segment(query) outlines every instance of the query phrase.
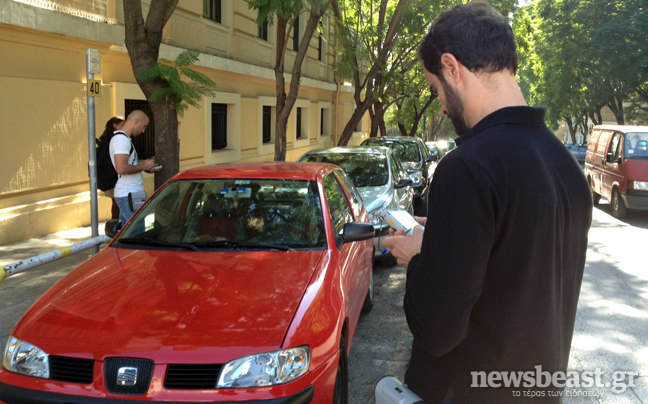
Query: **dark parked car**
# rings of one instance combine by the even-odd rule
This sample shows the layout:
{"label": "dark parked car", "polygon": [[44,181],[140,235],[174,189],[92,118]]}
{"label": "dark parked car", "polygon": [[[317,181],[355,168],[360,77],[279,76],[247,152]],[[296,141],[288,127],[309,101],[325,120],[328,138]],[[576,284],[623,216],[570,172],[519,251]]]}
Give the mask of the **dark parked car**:
{"label": "dark parked car", "polygon": [[395,153],[387,147],[360,147],[339,147],[311,150],[299,158],[298,162],[328,162],[338,165],[343,168],[352,181],[360,194],[375,230],[374,243],[376,257],[390,265],[396,263],[391,254],[381,254],[384,249],[381,243],[381,239],[389,234],[389,226],[384,219],[387,209],[404,209],[413,214],[413,205],[414,191],[412,187],[412,182]]}
{"label": "dark parked car", "polygon": [[361,146],[383,146],[388,147],[394,151],[407,171],[414,184],[413,185],[416,191],[414,203],[414,211],[416,215],[423,216],[427,214],[427,199],[429,184],[432,178],[438,160],[437,156],[429,151],[423,140],[417,137],[388,137],[370,138],[362,142]]}
{"label": "dark parked car", "polygon": [[565,145],[568,149],[576,158],[578,162],[582,165],[584,165],[587,151],[587,145],[566,144]]}

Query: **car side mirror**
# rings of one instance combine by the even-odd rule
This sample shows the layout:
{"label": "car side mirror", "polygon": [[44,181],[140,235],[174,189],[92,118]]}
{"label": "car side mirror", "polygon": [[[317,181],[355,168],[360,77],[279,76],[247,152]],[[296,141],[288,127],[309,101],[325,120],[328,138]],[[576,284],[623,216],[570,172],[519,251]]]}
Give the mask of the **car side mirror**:
{"label": "car side mirror", "polygon": [[109,238],[114,238],[119,231],[121,230],[122,226],[121,221],[118,219],[111,219],[106,222],[104,230],[106,236],[111,237]]}
{"label": "car side mirror", "polygon": [[398,189],[403,188],[407,186],[411,186],[413,185],[413,181],[412,180],[408,178],[409,179],[402,179],[396,184],[395,188]]}
{"label": "car side mirror", "polygon": [[368,223],[353,222],[351,223],[346,223],[343,228],[343,233],[342,231],[341,237],[344,243],[356,241],[360,241],[374,238],[375,231],[374,226]]}
{"label": "car side mirror", "polygon": [[620,157],[616,160],[615,161],[613,153],[608,153],[606,157],[606,162],[609,163],[621,163],[621,157]]}
{"label": "car side mirror", "polygon": [[438,161],[438,156],[434,154],[430,154],[429,156],[428,154],[426,161],[429,162],[434,162]]}

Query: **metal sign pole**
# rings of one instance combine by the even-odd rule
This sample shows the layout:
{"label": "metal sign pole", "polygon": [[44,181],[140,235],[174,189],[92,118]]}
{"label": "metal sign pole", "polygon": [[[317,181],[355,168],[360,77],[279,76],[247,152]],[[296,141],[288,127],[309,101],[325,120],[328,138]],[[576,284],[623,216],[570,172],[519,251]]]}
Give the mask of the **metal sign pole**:
{"label": "metal sign pole", "polygon": [[[98,208],[97,185],[96,147],[95,120],[95,96],[87,96],[88,130],[89,174],[91,204],[91,220],[92,238],[98,237]],[[98,69],[99,63],[99,54],[98,50],[90,49],[86,49],[86,56],[87,80],[87,86],[91,86],[94,79],[94,72],[99,73]],[[98,245],[93,248],[93,254],[99,253],[99,247]]]}

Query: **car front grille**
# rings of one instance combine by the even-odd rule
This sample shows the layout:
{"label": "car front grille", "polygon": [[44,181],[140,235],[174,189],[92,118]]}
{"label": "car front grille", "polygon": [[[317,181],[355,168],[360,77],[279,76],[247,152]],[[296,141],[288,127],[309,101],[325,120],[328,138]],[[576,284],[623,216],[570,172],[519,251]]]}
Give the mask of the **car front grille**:
{"label": "car front grille", "polygon": [[221,364],[169,364],[165,380],[165,388],[170,389],[212,389],[216,388],[216,384],[222,368]]}
{"label": "car front grille", "polygon": [[[110,393],[124,395],[144,395],[148,390],[154,368],[154,362],[150,360],[133,358],[110,358],[105,361],[104,369],[106,388]],[[192,390],[215,389],[223,364],[168,364],[164,385],[168,389],[183,389]],[[48,358],[50,369],[50,380],[83,384],[92,384],[94,377],[94,360],[52,355]],[[134,380],[127,377],[120,377],[120,369],[122,375],[127,374],[136,375]]]}
{"label": "car front grille", "polygon": [[93,380],[93,376],[94,361],[90,359],[85,359],[52,355],[49,355],[48,359],[50,375],[51,380],[75,383],[84,384],[91,384]]}
{"label": "car front grille", "polygon": [[110,358],[105,361],[104,370],[106,387],[108,391],[113,394],[128,395],[144,395],[148,390],[154,368],[154,363],[152,360],[133,358]]}

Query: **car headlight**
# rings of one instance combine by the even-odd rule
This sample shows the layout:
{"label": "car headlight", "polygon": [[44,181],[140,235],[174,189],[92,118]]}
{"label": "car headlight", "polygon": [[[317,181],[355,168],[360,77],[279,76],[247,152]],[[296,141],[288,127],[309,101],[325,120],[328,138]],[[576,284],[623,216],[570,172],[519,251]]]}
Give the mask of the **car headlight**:
{"label": "car headlight", "polygon": [[381,226],[382,223],[386,223],[385,220],[386,211],[389,209],[393,202],[391,197],[386,194],[380,197],[382,204],[379,208],[374,209],[368,213],[369,220],[372,225],[377,226]]}
{"label": "car headlight", "polygon": [[385,212],[382,208],[377,210],[373,211],[368,214],[369,220],[373,225],[380,225],[383,221],[384,223]]}
{"label": "car headlight", "polygon": [[217,388],[240,388],[270,386],[287,383],[297,379],[302,376],[308,371],[310,363],[310,348],[306,346],[271,352],[258,354],[234,360],[224,366],[218,381]]}
{"label": "car headlight", "polygon": [[648,190],[648,182],[640,181],[632,181],[632,182],[630,185],[631,188],[637,190]]}
{"label": "car headlight", "polygon": [[48,355],[40,349],[33,345],[11,336],[7,343],[2,362],[4,368],[10,371],[26,375],[43,378],[49,378],[49,372]]}
{"label": "car headlight", "polygon": [[416,172],[408,173],[409,176],[413,183],[413,187],[418,187],[422,185],[423,183],[423,177],[421,173],[422,172]]}

